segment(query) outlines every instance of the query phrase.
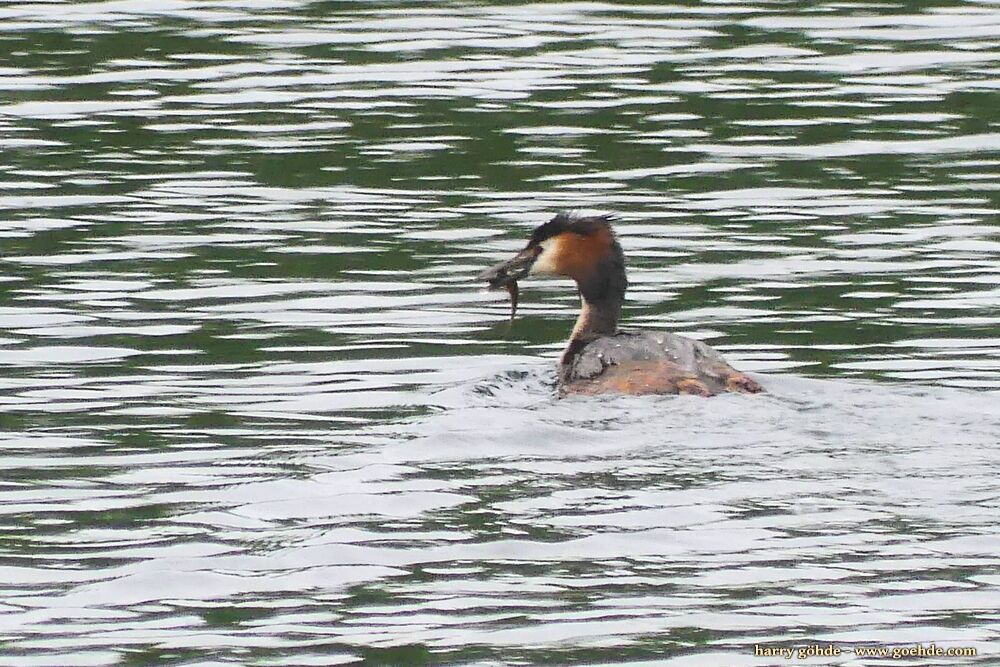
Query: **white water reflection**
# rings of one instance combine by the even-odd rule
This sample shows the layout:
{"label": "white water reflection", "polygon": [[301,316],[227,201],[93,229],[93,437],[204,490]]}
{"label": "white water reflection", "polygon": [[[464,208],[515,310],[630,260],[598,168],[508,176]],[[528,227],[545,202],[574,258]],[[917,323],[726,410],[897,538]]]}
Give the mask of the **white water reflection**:
{"label": "white water reflection", "polygon": [[[86,570],[7,568],[8,606],[24,610],[4,619],[9,633],[41,632],[58,618],[63,635],[97,627],[101,619],[128,619],[113,632],[116,646],[149,642],[173,646],[182,627],[189,645],[204,649],[286,641],[290,612],[315,615],[318,624],[293,623],[304,649],[318,639],[347,647],[418,642],[442,648],[485,644],[496,647],[551,646],[560,637],[578,646],[629,645],[648,633],[693,627],[737,633],[741,647],[806,626],[818,642],[920,642],[919,634],[988,651],[989,629],[943,627],[940,614],[989,612],[996,538],[974,532],[993,515],[987,501],[1000,415],[995,398],[956,390],[887,391],[879,386],[773,377],[769,396],[718,399],[621,399],[601,402],[598,422],[591,402],[526,396],[516,384],[477,399],[470,384],[438,396],[448,410],[385,433],[335,452],[328,436],[313,437],[319,447],[295,457],[308,475],[282,470],[287,460],[259,457],[261,450],[191,451],[156,457],[125,452],[109,456],[89,442],[92,464],[107,468],[102,485],[7,496],[8,512],[32,511],[40,523],[53,513],[106,511],[134,503],[136,488],[144,489],[143,504],[176,508],[168,526],[79,529],[72,541]],[[198,629],[199,617],[219,598],[250,601],[264,595],[287,601],[242,630]],[[378,584],[396,601],[337,609],[343,588]],[[175,620],[166,626],[140,610],[152,601]],[[489,540],[462,518],[490,516]],[[75,439],[48,443],[46,459],[65,447],[80,451]],[[62,588],[56,597],[18,588],[28,583]],[[736,664],[753,664],[737,645],[723,654]],[[228,545],[246,540],[261,546],[249,553]],[[310,591],[310,600],[296,600],[294,591]],[[32,463],[14,458],[7,469]]]}

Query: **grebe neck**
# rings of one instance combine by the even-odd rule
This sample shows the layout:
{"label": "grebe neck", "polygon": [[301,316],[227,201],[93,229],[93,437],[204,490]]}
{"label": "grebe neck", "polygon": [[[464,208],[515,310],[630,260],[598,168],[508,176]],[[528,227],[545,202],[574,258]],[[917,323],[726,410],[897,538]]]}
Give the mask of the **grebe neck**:
{"label": "grebe neck", "polygon": [[562,359],[563,364],[569,363],[574,355],[588,343],[597,337],[614,335],[617,331],[618,323],[627,285],[623,257],[620,249],[615,242],[614,252],[600,262],[588,276],[577,280],[578,289],[581,297],[581,309]]}

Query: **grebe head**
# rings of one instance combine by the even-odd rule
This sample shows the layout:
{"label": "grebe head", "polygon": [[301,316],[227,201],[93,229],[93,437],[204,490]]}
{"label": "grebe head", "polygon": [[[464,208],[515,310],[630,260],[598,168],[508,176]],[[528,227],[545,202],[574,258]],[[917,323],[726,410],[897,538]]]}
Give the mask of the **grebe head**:
{"label": "grebe head", "polygon": [[625,289],[623,256],[610,225],[611,216],[580,217],[561,212],[551,220],[535,229],[526,247],[511,259],[500,263],[479,274],[478,279],[487,281],[493,288],[503,287],[528,275],[569,277],[576,281],[585,299],[604,297],[607,290],[623,294]]}

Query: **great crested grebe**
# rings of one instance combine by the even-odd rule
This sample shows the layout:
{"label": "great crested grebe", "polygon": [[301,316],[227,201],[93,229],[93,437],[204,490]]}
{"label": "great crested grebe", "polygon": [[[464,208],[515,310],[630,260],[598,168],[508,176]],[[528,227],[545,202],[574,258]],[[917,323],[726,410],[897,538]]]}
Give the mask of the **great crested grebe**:
{"label": "great crested grebe", "polygon": [[512,259],[500,263],[479,274],[478,279],[488,282],[491,288],[508,288],[516,309],[517,280],[529,275],[569,277],[576,282],[582,301],[582,308],[559,364],[559,394],[692,394],[711,396],[725,391],[751,393],[763,391],[758,383],[729,365],[718,352],[702,342],[665,332],[618,330],[618,322],[627,284],[623,252],[610,225],[611,216],[582,217],[561,213],[534,230],[527,246]]}

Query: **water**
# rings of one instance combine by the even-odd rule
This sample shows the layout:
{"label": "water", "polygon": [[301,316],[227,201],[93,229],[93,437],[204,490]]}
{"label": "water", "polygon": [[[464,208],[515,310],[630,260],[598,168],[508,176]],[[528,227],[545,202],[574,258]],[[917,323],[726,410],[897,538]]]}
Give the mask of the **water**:
{"label": "water", "polygon": [[[115,0],[95,3],[18,3],[0,7],[0,422],[3,452],[0,665],[600,664],[767,665],[797,662],[754,655],[754,646],[836,645],[843,655],[811,659],[813,664],[864,665],[854,646],[917,644],[976,648],[977,657],[894,660],[894,665],[995,664],[997,642],[1000,377],[1000,234],[998,230],[1000,9],[992,2],[885,3],[503,4]],[[568,283],[524,282],[519,320],[508,328],[505,295],[482,293],[470,278],[521,246],[530,229],[560,209],[612,213],[631,268],[627,323],[707,339],[768,388],[762,397],[555,399],[553,365],[579,305]]]}

